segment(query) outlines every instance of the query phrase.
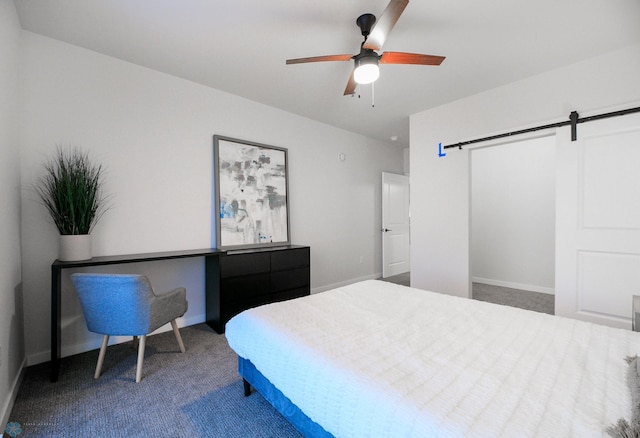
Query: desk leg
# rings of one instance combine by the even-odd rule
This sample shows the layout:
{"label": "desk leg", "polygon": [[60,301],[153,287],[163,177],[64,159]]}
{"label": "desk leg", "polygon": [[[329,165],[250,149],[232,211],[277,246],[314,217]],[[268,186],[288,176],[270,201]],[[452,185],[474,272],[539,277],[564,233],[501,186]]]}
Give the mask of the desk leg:
{"label": "desk leg", "polygon": [[224,326],[221,319],[220,298],[220,266],[218,254],[213,256],[205,256],[205,293],[206,315],[206,323],[218,333],[224,333]]}
{"label": "desk leg", "polygon": [[56,382],[58,379],[60,367],[61,345],[60,341],[61,339],[61,306],[61,273],[59,268],[52,267],[51,278],[51,355],[50,378],[51,382]]}

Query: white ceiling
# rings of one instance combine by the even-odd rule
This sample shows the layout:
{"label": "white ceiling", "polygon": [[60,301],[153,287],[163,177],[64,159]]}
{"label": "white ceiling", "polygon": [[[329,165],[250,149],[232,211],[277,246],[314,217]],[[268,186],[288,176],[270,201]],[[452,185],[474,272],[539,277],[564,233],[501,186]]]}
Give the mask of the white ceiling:
{"label": "white ceiling", "polygon": [[14,0],[24,29],[183,78],[348,130],[386,141],[395,135],[403,146],[409,144],[409,115],[433,107],[504,84],[633,44],[640,41],[640,0],[412,0],[385,43],[383,50],[443,55],[447,57],[441,66],[381,65],[381,78],[375,84],[375,107],[371,106],[371,86],[359,86],[360,98],[342,95],[352,68],[352,62],[332,62],[285,65],[285,59],[330,54],[358,53],[362,37],[355,21],[360,14],[368,12],[379,17],[389,0],[319,0]]}

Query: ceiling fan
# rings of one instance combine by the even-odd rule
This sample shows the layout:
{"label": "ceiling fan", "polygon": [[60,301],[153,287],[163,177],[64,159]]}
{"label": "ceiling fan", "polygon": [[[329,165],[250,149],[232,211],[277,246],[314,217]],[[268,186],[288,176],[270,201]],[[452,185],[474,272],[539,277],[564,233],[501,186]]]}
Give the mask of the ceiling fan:
{"label": "ceiling fan", "polygon": [[354,60],[354,69],[348,81],[344,95],[354,95],[358,84],[366,84],[374,82],[379,76],[379,64],[399,64],[440,65],[446,57],[439,56],[398,52],[385,52],[378,54],[390,32],[393,28],[409,2],[409,0],[391,0],[377,22],[375,16],[369,13],[359,16],[356,21],[364,39],[359,53],[355,55],[348,54],[319,56],[285,60],[287,65],[313,62],[336,61],[347,61]]}

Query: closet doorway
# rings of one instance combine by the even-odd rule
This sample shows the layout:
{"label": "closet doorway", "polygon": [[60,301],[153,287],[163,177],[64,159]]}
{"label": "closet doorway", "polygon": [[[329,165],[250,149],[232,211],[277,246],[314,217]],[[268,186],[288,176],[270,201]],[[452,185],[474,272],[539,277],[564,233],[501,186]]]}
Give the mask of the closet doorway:
{"label": "closet doorway", "polygon": [[553,313],[555,277],[555,231],[556,141],[555,136],[546,136],[493,146],[473,149],[470,154],[471,178],[471,242],[470,261],[473,298]]}

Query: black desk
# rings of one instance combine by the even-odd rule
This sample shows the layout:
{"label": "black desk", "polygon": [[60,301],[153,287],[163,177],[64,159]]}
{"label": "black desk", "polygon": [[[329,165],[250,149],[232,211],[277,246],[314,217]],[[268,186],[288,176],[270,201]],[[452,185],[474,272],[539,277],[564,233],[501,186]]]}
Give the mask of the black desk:
{"label": "black desk", "polygon": [[218,288],[219,280],[219,256],[226,253],[213,247],[205,249],[177,251],[97,257],[88,260],[64,262],[57,260],[51,265],[51,381],[54,382],[58,380],[60,366],[61,346],[61,273],[64,269],[141,262],[197,257],[205,257],[205,290],[208,295],[210,288]]}

